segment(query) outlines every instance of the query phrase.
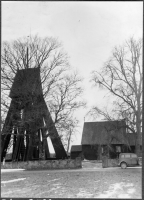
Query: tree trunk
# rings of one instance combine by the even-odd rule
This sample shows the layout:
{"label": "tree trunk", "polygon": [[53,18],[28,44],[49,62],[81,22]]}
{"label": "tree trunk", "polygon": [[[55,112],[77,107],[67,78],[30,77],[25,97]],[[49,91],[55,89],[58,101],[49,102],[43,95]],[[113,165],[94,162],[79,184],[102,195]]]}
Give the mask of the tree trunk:
{"label": "tree trunk", "polygon": [[69,150],[71,137],[72,133],[71,128],[70,130],[70,134],[68,140],[67,152],[67,154]]}
{"label": "tree trunk", "polygon": [[[140,129],[141,128],[137,127],[136,138],[135,151],[135,152],[139,157],[140,155],[141,152],[140,151],[140,146],[141,134]],[[138,125],[137,124],[137,126],[138,126]]]}
{"label": "tree trunk", "polygon": [[136,114],[136,130],[137,128],[136,137],[135,152],[139,157],[140,155],[140,148],[141,134],[141,124],[140,117],[140,113],[139,110]]}

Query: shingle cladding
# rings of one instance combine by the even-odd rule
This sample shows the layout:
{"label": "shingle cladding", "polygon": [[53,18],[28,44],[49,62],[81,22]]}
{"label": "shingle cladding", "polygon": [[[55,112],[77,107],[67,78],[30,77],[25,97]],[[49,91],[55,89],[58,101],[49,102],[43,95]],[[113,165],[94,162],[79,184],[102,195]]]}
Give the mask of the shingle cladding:
{"label": "shingle cladding", "polygon": [[16,75],[11,89],[9,97],[10,96],[11,98],[18,97],[28,95],[33,95],[31,94],[37,95],[41,95],[42,93],[42,89],[40,75],[40,68],[36,67],[38,68],[30,68],[26,69],[18,70]]}
{"label": "shingle cladding", "polygon": [[84,145],[97,145],[95,144],[103,145],[107,145],[108,143],[113,144],[126,144],[133,145],[135,144],[135,140],[134,139],[133,134],[127,134],[126,131],[126,125],[124,120],[120,120],[122,121],[109,121],[91,122],[85,122],[84,124],[82,138],[81,144]]}

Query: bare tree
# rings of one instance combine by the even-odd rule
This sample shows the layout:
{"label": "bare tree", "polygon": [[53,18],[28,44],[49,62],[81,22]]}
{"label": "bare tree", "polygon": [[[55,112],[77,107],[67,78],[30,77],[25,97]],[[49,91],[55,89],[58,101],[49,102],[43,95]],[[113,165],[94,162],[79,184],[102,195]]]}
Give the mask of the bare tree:
{"label": "bare tree", "polygon": [[35,68],[39,67],[41,74],[41,79],[43,90],[43,95],[53,117],[53,120],[57,127],[62,130],[66,129],[64,124],[69,123],[69,119],[73,117],[73,114],[76,109],[85,104],[81,101],[79,99],[83,91],[82,90],[81,83],[82,79],[78,77],[78,75],[70,71],[70,67],[67,54],[64,51],[62,46],[57,39],[51,37],[41,38],[37,36],[33,36],[31,37],[26,37],[10,42],[3,42],[2,47],[2,54],[1,58],[2,62],[2,76],[1,74],[2,82],[2,87],[1,85],[2,93],[2,111],[3,115],[1,120],[4,119],[5,115],[8,111],[10,102],[9,93],[15,77],[17,70],[29,68]]}
{"label": "bare tree", "polygon": [[[136,40],[134,38],[130,38],[123,46],[115,47],[111,57],[108,62],[105,63],[105,65],[100,72],[94,71],[93,73],[92,80],[96,86],[98,85],[106,89],[116,98],[114,107],[113,112],[115,117],[124,118],[127,120],[127,124],[129,129],[135,134],[136,142],[136,153],[139,154],[140,150],[141,129],[142,119],[142,82],[143,78],[142,69],[142,39]],[[96,109],[98,113],[104,114],[105,115],[106,113],[100,110]]]}
{"label": "bare tree", "polygon": [[73,138],[78,134],[78,128],[77,130],[79,121],[77,119],[73,118],[73,119],[71,118],[67,124],[66,133],[64,139],[64,144],[66,147],[67,155],[69,152],[71,142],[73,142]]}
{"label": "bare tree", "polygon": [[10,42],[3,42],[2,47],[2,53],[1,60],[2,64],[1,71],[1,78],[2,100],[2,111],[5,111],[9,105],[9,97],[8,99],[9,92],[18,69],[22,69],[40,67],[41,73],[41,77],[44,94],[46,96],[51,88],[55,85],[56,81],[57,81],[62,78],[62,73],[68,69],[69,67],[68,58],[67,54],[63,52],[62,47],[62,46],[58,41],[58,40],[51,37],[41,38],[37,36],[36,36],[28,38],[28,37],[21,38],[17,40]]}
{"label": "bare tree", "polygon": [[54,121],[57,125],[57,127],[59,130],[63,130],[63,129],[65,126],[65,124],[67,128],[67,124],[66,122],[70,123],[73,116],[74,111],[75,111],[79,108],[85,106],[85,102],[82,100],[82,96],[83,90],[81,86],[81,78],[75,73],[74,73],[70,75],[66,75],[61,82],[57,84],[54,90],[51,90],[49,100],[48,100],[50,107],[49,105],[50,110],[53,115]]}
{"label": "bare tree", "polygon": [[99,118],[97,117],[101,117],[104,119],[102,120],[112,121],[116,119],[117,118],[113,116],[112,111],[111,111],[107,109],[109,108],[105,107],[102,109],[101,109],[97,106],[92,106],[92,107],[86,114],[86,116],[89,116],[93,118],[94,119]]}

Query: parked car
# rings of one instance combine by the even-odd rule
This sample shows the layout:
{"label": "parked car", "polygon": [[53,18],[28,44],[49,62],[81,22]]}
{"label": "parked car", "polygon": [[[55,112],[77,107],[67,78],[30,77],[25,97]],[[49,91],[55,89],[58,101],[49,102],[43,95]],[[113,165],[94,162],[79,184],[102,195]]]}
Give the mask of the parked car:
{"label": "parked car", "polygon": [[137,155],[138,154],[132,153],[120,153],[119,156],[118,166],[119,166],[123,169],[127,168],[129,166],[134,166],[139,165],[139,159]]}

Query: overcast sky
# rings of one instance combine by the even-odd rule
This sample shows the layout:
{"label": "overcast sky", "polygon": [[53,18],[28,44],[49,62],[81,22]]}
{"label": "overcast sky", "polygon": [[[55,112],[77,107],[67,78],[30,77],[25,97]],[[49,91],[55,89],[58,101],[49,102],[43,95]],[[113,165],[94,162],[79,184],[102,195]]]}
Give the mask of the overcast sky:
{"label": "overcast sky", "polygon": [[[125,40],[132,36],[136,38],[142,37],[143,23],[143,3],[138,1],[124,2],[102,2],[96,1],[88,2],[84,1],[74,2],[57,1],[53,2],[45,1],[40,2],[20,1],[11,2],[3,1],[2,4],[2,40],[6,40],[9,41],[20,37],[37,34],[40,36],[50,36],[57,37],[62,43],[65,50],[68,54],[70,58],[70,63],[73,68],[79,71],[80,75],[84,77],[84,84],[85,90],[84,97],[88,103],[88,108],[84,110],[80,110],[78,114],[77,114],[80,121],[80,132],[82,132],[84,117],[88,109],[93,105],[97,105],[106,104],[107,100],[103,97],[105,92],[92,88],[89,82],[91,71],[100,69],[110,56],[114,46],[123,44]],[[76,144],[80,144],[81,138],[81,133],[74,142]]]}

